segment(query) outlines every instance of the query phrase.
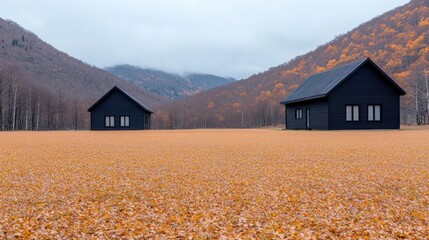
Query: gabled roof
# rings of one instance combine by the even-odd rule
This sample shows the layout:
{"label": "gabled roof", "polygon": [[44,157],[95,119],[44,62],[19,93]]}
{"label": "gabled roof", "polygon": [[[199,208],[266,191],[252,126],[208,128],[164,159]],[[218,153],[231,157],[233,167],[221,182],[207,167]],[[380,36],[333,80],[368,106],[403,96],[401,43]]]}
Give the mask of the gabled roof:
{"label": "gabled roof", "polygon": [[142,109],[148,112],[153,113],[153,111],[148,107],[144,104],[129,94],[117,86],[115,86],[111,89],[105,94],[89,108],[88,109],[87,111],[91,112],[93,109],[94,108],[107,97],[114,91],[116,90],[123,94],[126,97],[136,104]]}
{"label": "gabled roof", "polygon": [[405,91],[392,79],[383,71],[371,60],[371,59],[368,58],[355,62],[324,72],[314,75],[306,79],[296,90],[286,97],[282,104],[286,104],[308,100],[320,98],[327,96],[345,80],[363,66],[368,63],[375,67],[398,91],[400,95],[405,95]]}

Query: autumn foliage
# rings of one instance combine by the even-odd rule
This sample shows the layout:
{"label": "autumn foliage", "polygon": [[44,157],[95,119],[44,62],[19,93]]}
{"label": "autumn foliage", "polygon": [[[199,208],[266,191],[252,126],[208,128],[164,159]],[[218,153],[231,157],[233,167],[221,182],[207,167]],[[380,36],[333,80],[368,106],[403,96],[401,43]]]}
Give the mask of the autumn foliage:
{"label": "autumn foliage", "polygon": [[429,142],[429,129],[390,131],[340,131],[336,132],[302,131],[281,131],[277,129],[257,130],[189,130],[167,131],[100,132],[0,132],[0,239],[78,239],[131,238],[168,239],[172,238],[217,239],[363,239],[398,238],[424,239],[429,236]]}
{"label": "autumn foliage", "polygon": [[[415,96],[414,91],[416,82],[423,81],[425,77],[424,70],[429,71],[429,4],[427,0],[413,0],[408,4],[373,19],[344,34],[308,53],[279,66],[271,68],[265,72],[257,74],[243,81],[189,98],[176,103],[170,103],[160,107],[155,119],[156,127],[167,128],[234,127],[256,127],[281,124],[284,119],[284,107],[279,104],[285,97],[298,87],[303,80],[312,75],[355,61],[369,57],[405,89],[408,94],[402,99],[401,120],[403,124],[410,124],[415,123]],[[217,104],[208,111],[206,107],[209,99]],[[419,84],[422,92],[429,91],[422,86],[425,84]],[[162,115],[167,115],[168,121],[162,121]]]}

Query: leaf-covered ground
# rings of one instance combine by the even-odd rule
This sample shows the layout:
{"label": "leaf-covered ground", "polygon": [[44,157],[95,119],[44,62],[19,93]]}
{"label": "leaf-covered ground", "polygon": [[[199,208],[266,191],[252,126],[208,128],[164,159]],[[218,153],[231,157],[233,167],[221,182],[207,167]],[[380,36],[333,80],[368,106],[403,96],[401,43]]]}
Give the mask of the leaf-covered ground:
{"label": "leaf-covered ground", "polygon": [[429,129],[408,129],[397,131],[284,131],[275,129],[256,130],[203,130],[108,132],[0,132],[0,238],[93,238],[154,238],[158,239],[183,238],[241,239],[286,238],[332,238],[336,239],[355,238],[406,238],[427,239],[429,235]]}

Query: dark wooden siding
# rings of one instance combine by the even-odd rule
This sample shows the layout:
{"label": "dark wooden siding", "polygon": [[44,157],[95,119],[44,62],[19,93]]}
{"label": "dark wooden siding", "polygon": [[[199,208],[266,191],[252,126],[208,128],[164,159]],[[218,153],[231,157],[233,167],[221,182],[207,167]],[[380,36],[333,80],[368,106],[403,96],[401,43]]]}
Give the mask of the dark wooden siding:
{"label": "dark wooden siding", "polygon": [[[133,130],[150,129],[150,113],[145,111],[132,101],[123,94],[117,90],[115,90],[112,92],[91,111],[91,130]],[[105,127],[105,116],[109,115],[115,116],[115,127]],[[129,127],[120,127],[120,116],[129,116]],[[145,115],[149,116],[148,117],[148,122],[149,123],[145,124]]]}
{"label": "dark wooden siding", "polygon": [[[310,129],[315,129],[326,130],[329,128],[328,121],[329,112],[328,103],[326,99],[317,99],[319,100],[308,101],[291,104],[286,105],[286,129],[307,129],[306,122],[307,124],[307,118],[306,109],[309,108],[310,110]],[[303,118],[299,119],[295,118],[295,109],[302,109]]]}
{"label": "dark wooden siding", "polygon": [[[329,129],[398,129],[400,126],[399,106],[400,106],[398,93],[391,83],[386,80],[373,66],[366,64],[347,79],[340,85],[328,96],[329,102]],[[360,121],[356,122],[346,122],[346,104],[360,105]],[[368,122],[368,104],[380,104],[382,107],[381,117],[382,121],[378,122]]]}

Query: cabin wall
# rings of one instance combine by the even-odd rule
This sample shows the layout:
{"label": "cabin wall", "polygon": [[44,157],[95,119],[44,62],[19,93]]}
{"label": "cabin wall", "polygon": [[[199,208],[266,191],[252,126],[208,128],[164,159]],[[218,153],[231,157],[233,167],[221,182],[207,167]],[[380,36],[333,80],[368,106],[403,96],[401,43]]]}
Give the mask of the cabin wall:
{"label": "cabin wall", "polygon": [[[396,88],[381,74],[371,65],[366,64],[347,79],[332,92],[329,96],[329,129],[399,129],[400,125],[400,98]],[[359,105],[359,113],[360,117],[358,122],[346,122],[346,105]],[[381,122],[372,122],[368,121],[368,106],[374,104],[381,105]]]}
{"label": "cabin wall", "polygon": [[[151,121],[150,117],[150,113],[143,110],[136,104],[128,98],[118,91],[113,91],[94,108],[91,113],[91,130],[133,130],[150,129],[150,125]],[[109,115],[115,116],[115,127],[105,127],[105,116],[111,116]],[[122,115],[129,116],[129,127],[120,127],[120,116]],[[145,116],[147,116],[148,120],[147,124],[145,124]]]}
{"label": "cabin wall", "polygon": [[[319,100],[308,101],[296,103],[288,104],[286,106],[286,129],[307,129],[307,113],[306,109],[308,108],[310,111],[310,129],[316,129],[325,130],[329,129],[328,118],[329,120],[329,112],[328,103],[326,99],[317,99]],[[295,109],[302,109],[302,118],[298,120],[295,116]]]}

